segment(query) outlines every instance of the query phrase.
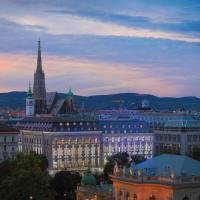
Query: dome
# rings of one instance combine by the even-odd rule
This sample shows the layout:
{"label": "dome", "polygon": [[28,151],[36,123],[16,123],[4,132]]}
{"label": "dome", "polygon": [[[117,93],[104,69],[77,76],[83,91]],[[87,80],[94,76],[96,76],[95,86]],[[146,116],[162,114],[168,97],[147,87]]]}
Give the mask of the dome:
{"label": "dome", "polygon": [[74,95],[72,91],[71,92],[71,88],[70,88],[67,94],[67,96],[73,96]]}
{"label": "dome", "polygon": [[85,185],[92,186],[96,186],[96,181],[95,177],[91,174],[91,171],[89,167],[88,166],[86,173],[82,178],[82,184]]}

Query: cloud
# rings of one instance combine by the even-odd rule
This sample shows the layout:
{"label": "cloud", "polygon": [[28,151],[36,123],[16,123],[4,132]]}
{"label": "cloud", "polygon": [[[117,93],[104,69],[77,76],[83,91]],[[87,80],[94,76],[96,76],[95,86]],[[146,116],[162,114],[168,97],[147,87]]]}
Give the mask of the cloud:
{"label": "cloud", "polygon": [[[180,96],[186,94],[190,94],[190,90],[186,91],[187,85],[187,80],[190,76],[176,69],[171,70],[167,68],[159,68],[156,66],[150,68],[140,65],[126,65],[118,63],[109,63],[101,61],[96,61],[81,59],[76,59],[68,57],[60,56],[45,55],[43,58],[43,64],[46,76],[47,87],[48,91],[60,91],[65,92],[71,86],[77,95],[85,95],[104,94],[120,92],[135,92],[150,93],[162,96]],[[36,67],[36,56],[31,55],[13,54],[0,54],[0,66],[2,66],[0,78],[1,92],[6,90],[8,88],[13,88],[17,90],[27,90],[29,80],[33,80],[33,74]],[[183,79],[183,74],[187,76]],[[5,77],[10,77],[9,80]],[[196,80],[197,76],[195,76]]]}
{"label": "cloud", "polygon": [[[33,79],[33,72],[35,68],[35,59],[37,47],[36,42],[40,36],[42,43],[42,49],[44,56],[44,66],[47,73],[47,86],[53,90],[64,91],[71,85],[77,93],[86,95],[102,93],[134,91],[144,93],[152,93],[160,95],[168,95],[199,94],[197,86],[199,85],[198,77],[200,60],[199,56],[200,48],[200,25],[199,23],[200,15],[197,11],[200,4],[196,1],[160,1],[152,0],[151,2],[144,0],[139,1],[119,0],[117,3],[112,0],[104,0],[98,1],[88,0],[82,1],[78,0],[34,1],[15,0],[4,1],[2,0],[0,10],[0,28],[1,32],[0,41],[1,46],[0,51],[0,67],[6,66],[0,78],[1,91],[13,89],[18,90],[25,89],[28,81]],[[58,66],[61,71],[58,73]],[[7,80],[5,77],[11,77]]]}

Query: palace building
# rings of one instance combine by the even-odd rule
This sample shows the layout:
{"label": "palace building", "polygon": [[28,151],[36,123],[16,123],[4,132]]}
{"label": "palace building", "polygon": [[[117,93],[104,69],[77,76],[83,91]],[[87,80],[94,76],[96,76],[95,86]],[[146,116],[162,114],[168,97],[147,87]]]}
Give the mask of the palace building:
{"label": "palace building", "polygon": [[157,157],[155,157],[137,165],[133,164],[130,168],[120,169],[115,165],[114,175],[111,175],[111,179],[113,182],[114,193],[113,195],[115,200],[131,200],[129,199],[138,200],[200,200],[200,162],[186,156],[175,155],[171,154],[164,154]]}
{"label": "palace building", "polygon": [[37,153],[46,155],[49,162],[49,170],[59,170],[63,169],[83,171],[90,165],[92,169],[98,169],[103,167],[107,157],[120,152],[126,152],[130,155],[140,155],[150,159],[153,155],[153,148],[154,142],[153,131],[146,122],[129,120],[99,121],[92,116],[85,116],[78,114],[74,115],[70,115],[51,117],[28,117],[24,119],[17,124],[17,127],[20,131],[20,141],[19,148],[21,152],[28,153],[32,151]]}

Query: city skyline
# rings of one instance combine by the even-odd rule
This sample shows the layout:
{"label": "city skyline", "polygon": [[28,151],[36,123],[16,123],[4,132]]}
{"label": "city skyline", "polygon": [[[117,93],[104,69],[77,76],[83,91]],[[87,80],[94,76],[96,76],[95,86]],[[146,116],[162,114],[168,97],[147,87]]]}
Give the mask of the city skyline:
{"label": "city skyline", "polygon": [[199,1],[163,1],[153,0],[150,5],[148,0],[136,1],[120,1],[114,4],[114,0],[104,1],[94,1],[89,0],[83,1],[47,1],[40,2],[19,0],[18,2],[1,0],[0,15],[1,44],[0,53],[0,65],[1,69],[0,82],[0,92],[27,90],[29,81],[33,82],[33,73],[36,69],[37,47],[37,40],[41,38],[43,67],[46,74],[47,91],[67,92],[68,88],[72,87],[76,94],[83,95],[90,95],[131,92],[148,93],[160,96],[200,96],[199,84],[200,62],[199,54],[200,50],[200,14],[198,10],[200,6]]}

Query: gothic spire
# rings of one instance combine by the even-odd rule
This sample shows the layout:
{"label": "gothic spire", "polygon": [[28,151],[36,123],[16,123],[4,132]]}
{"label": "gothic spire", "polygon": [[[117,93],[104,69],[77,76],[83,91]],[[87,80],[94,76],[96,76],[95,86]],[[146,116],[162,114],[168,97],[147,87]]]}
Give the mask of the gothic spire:
{"label": "gothic spire", "polygon": [[30,80],[29,82],[29,91],[27,92],[32,93],[31,86]]}
{"label": "gothic spire", "polygon": [[37,71],[42,71],[42,64],[41,53],[41,49],[40,38],[38,41],[38,50],[37,63]]}
{"label": "gothic spire", "polygon": [[38,49],[37,64],[37,68],[34,74],[34,78],[33,93],[34,98],[35,102],[35,114],[42,114],[46,113],[46,93],[45,80],[45,76],[44,72],[42,68],[41,48],[40,43],[40,39],[38,42]]}

